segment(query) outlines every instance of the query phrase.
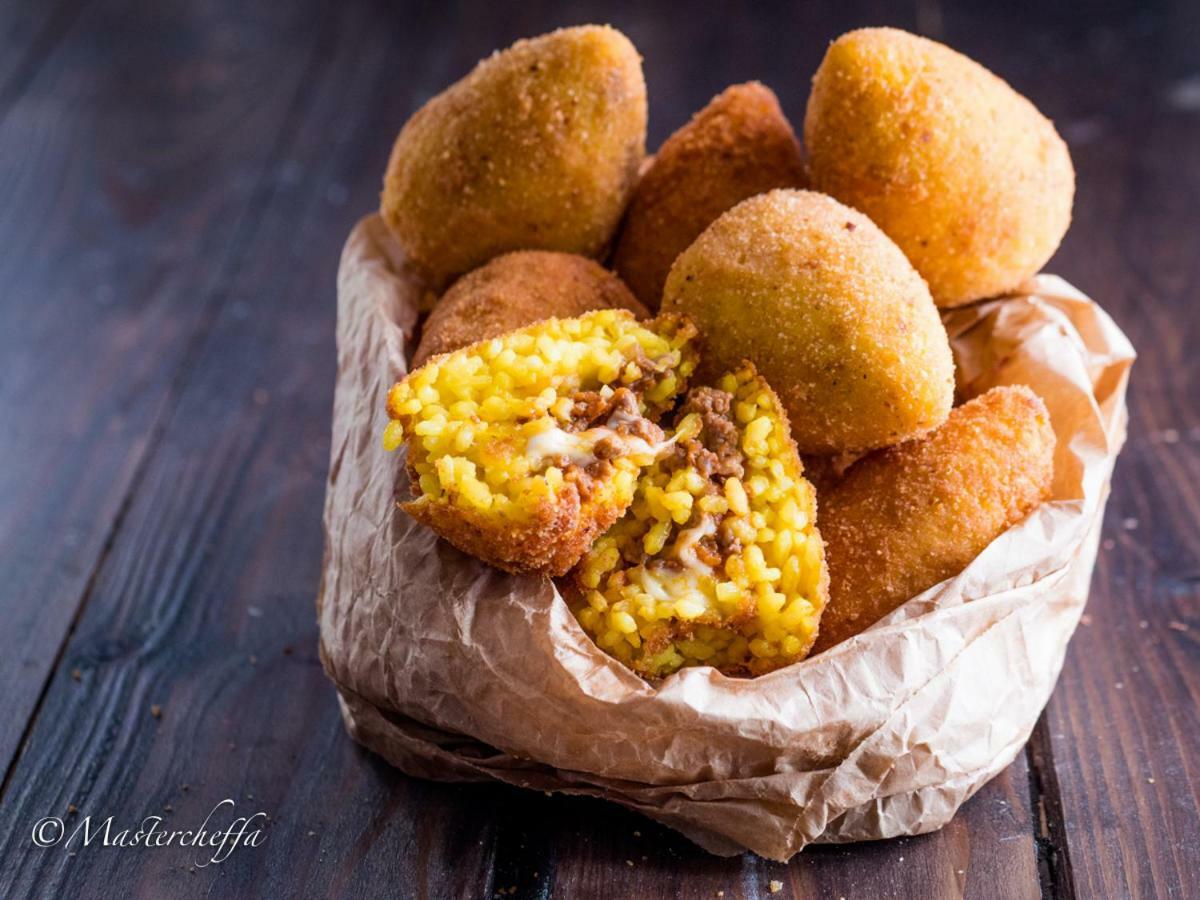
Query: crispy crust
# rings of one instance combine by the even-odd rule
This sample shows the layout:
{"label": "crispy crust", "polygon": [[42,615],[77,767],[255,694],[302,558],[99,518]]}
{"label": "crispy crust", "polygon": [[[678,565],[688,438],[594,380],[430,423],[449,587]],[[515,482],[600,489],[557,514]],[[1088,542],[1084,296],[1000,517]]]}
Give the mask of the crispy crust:
{"label": "crispy crust", "polygon": [[813,186],[866,213],[898,244],[926,280],[937,305],[947,307],[1009,292],[1049,261],[1070,224],[1074,190],[1074,172],[1067,147],[1051,123],[1029,101],[981,65],[937,42],[885,27],[851,31],[832,44],[814,77],[803,130]]}
{"label": "crispy crust", "polygon": [[412,368],[417,368],[432,357],[497,336],[547,318],[569,318],[600,308],[622,308],[630,310],[640,319],[650,314],[618,277],[592,260],[577,255],[547,251],[521,251],[500,256],[457,280],[441,298],[424,323],[421,340],[412,360]]}
{"label": "crispy crust", "polygon": [[958,573],[1000,534],[1024,518],[1049,495],[1053,474],[1054,433],[1043,400],[1025,386],[998,387],[952,411],[947,423],[925,438],[873,453],[852,466],[837,486],[824,495],[821,518],[830,575],[830,595],[815,653],[855,635],[915,595]]}
{"label": "crispy crust", "polygon": [[534,574],[563,575],[575,565],[599,535],[623,513],[628,501],[608,496],[582,501],[577,486],[571,485],[560,491],[556,504],[542,503],[527,522],[514,523],[462,509],[442,500],[432,501],[426,496],[400,505],[414,518],[432,529],[457,548],[489,564],[514,574]]}
{"label": "crispy crust", "polygon": [[645,86],[638,52],[624,35],[608,26],[580,26],[524,40],[480,62],[471,73],[426,103],[405,125],[395,143],[384,180],[380,213],[407,253],[409,264],[435,288],[503,253],[523,249],[546,249],[597,256],[607,247],[632,192],[643,156],[647,112]]}
{"label": "crispy crust", "polygon": [[803,187],[807,184],[799,143],[773,92],[756,81],[729,87],[666,140],[637,184],[619,238],[612,264],[644,303],[657,310],[671,264],[714,219],[746,198],[774,188]]}
{"label": "crispy crust", "polygon": [[690,315],[705,340],[705,352],[696,378],[711,380],[748,356],[778,394],[790,418],[792,434],[802,453],[822,455],[887,446],[922,434],[944,422],[953,402],[953,361],[946,333],[924,282],[899,249],[866,216],[820,193],[777,189],[743,201],[715,221],[674,263],[664,293],[663,310]]}

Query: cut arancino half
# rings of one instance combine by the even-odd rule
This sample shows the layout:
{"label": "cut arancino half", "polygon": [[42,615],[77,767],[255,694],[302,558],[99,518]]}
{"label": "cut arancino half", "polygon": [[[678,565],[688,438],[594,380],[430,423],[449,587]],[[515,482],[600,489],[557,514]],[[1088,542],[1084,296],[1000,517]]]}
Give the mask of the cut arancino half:
{"label": "cut arancino half", "polygon": [[502,569],[516,573],[564,574],[578,561],[596,537],[621,516],[631,501],[639,472],[670,448],[655,420],[676,401],[696,364],[695,329],[685,318],[667,315],[641,324],[626,310],[600,310],[577,318],[551,319],[432,359],[390,389],[384,444],[389,450],[408,444],[408,467],[417,497],[402,508],[460,549]]}
{"label": "cut arancino half", "polygon": [[814,642],[829,590],[823,543],[816,526],[816,498],[790,436],[788,422],[776,395],[748,362],[723,377],[717,387],[694,387],[677,415],[673,446],[640,475],[635,498],[625,515],[601,537],[573,571],[567,593],[575,617],[601,648],[647,678],[661,678],[684,666],[711,665],[728,675],[757,675],[803,659]]}

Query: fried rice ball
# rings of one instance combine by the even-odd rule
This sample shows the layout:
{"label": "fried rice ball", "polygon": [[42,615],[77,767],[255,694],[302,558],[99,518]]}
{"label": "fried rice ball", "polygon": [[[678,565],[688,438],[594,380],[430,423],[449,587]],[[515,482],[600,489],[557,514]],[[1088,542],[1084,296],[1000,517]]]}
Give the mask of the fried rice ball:
{"label": "fried rice ball", "polygon": [[807,185],[799,143],[773,92],[756,81],[729,87],[666,140],[637,184],[617,242],[613,266],[635,293],[650,308],[657,309],[671,264],[715,218],[746,198],[776,188]]}
{"label": "fried rice ball", "polygon": [[953,363],[947,336],[925,284],[902,253],[866,216],[820,193],[778,189],[746,200],[718,218],[674,263],[664,291],[663,310],[687,315],[698,327],[706,345],[699,380],[706,381],[750,358],[781,398],[790,420],[792,434],[801,453],[820,455],[878,448],[920,435],[944,421],[953,402]]}
{"label": "fried rice ball", "polygon": [[387,403],[390,420],[382,439],[387,450],[408,444],[407,466],[417,497],[402,508],[460,549],[509,572],[562,575],[576,563],[591,544],[630,504],[638,475],[664,448],[664,435],[654,422],[684,389],[696,363],[695,328],[681,317],[666,316],[641,324],[626,310],[600,310],[573,319],[552,319],[434,358],[390,389]]}
{"label": "fried rice ball", "polygon": [[413,367],[420,366],[430,358],[522,327],[547,318],[571,318],[599,308],[625,308],[644,318],[650,314],[618,277],[592,260],[575,255],[548,251],[521,251],[500,256],[457,280],[438,302],[424,324],[420,343],[412,360]]}
{"label": "fried rice ball", "polygon": [[812,645],[828,594],[821,536],[817,530],[815,496],[789,435],[787,417],[769,385],[747,363],[712,387],[693,388],[678,414],[672,449],[642,473],[631,508],[594,546],[575,569],[567,596],[579,623],[601,648],[647,678],[661,678],[684,666],[711,665],[729,675],[757,675],[801,660]]}
{"label": "fried rice ball", "polygon": [[824,614],[815,653],[830,647],[860,632],[923,591],[960,572],[996,538],[1024,518],[1048,497],[1052,483],[1055,437],[1044,401],[1026,386],[997,387],[955,409],[943,426],[924,438],[872,453],[852,466],[837,486],[821,497],[821,522],[830,574],[830,602]]}
{"label": "fried rice ball", "polygon": [[381,213],[407,254],[408,263],[436,289],[499,254],[519,249],[547,249],[593,256],[607,248],[633,189],[644,151],[647,111],[645,87],[638,52],[624,35],[608,26],[580,26],[521,41],[479,63],[470,74],[428,102],[405,124],[394,146],[382,188]]}
{"label": "fried rice ball", "polygon": [[937,305],[947,307],[1006,293],[1040,270],[1056,250],[1070,223],[1074,191],[1074,172],[1068,150],[1052,124],[1029,101],[981,65],[939,43],[891,28],[871,28],[848,32],[831,45],[814,78],[803,131],[813,186],[864,212],[899,245],[928,283]]}

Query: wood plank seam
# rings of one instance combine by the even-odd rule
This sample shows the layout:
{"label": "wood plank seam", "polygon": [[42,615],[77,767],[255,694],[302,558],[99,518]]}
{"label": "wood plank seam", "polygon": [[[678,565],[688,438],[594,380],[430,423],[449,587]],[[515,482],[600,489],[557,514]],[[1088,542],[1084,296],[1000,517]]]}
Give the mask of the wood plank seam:
{"label": "wood plank seam", "polygon": [[1026,748],[1028,763],[1030,804],[1041,891],[1043,897],[1058,900],[1076,900],[1075,884],[1066,836],[1065,820],[1061,794],[1054,765],[1052,745],[1044,712],[1036,724]]}
{"label": "wood plank seam", "polygon": [[[310,78],[300,78],[273,146],[249,196],[246,211],[235,226],[230,251],[221,260],[208,297],[202,301],[204,310],[193,333],[188,339],[178,366],[165,393],[163,402],[151,425],[144,449],[103,543],[75,606],[70,625],[65,631],[55,651],[54,659],[23,729],[16,751],[8,762],[0,786],[0,801],[5,797],[51,685],[77,626],[93,594],[95,586],[124,523],[125,517],[162,442],[177,399],[186,389],[192,372],[229,296],[229,286],[246,256],[235,249],[250,246],[252,237],[264,217],[280,184],[271,169],[271,164],[280,159],[297,136],[303,121]],[[333,29],[321,28],[322,38],[314,47],[304,72],[315,76],[329,56]],[[0,123],[6,112],[0,108]]]}

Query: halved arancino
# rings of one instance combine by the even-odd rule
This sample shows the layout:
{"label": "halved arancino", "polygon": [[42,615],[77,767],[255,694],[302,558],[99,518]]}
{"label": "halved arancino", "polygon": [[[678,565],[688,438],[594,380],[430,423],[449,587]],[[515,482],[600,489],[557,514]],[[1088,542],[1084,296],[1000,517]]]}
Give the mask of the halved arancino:
{"label": "halved arancino", "polygon": [[669,315],[639,323],[629,311],[606,309],[574,318],[546,320],[432,359],[390,389],[384,445],[390,451],[407,444],[407,464],[416,497],[402,508],[460,549],[508,572],[562,575],[578,562],[596,537],[621,516],[631,501],[639,472],[671,447],[655,422],[684,390],[697,362],[696,330],[686,318]]}
{"label": "halved arancino", "polygon": [[566,588],[569,604],[581,625],[601,648],[646,678],[660,678],[684,666],[711,665],[728,675],[756,675],[796,662],[812,648],[829,591],[822,539],[816,527],[816,497],[790,436],[788,420],[778,398],[748,361],[736,371],[723,376],[716,387],[693,387],[678,413],[671,448],[642,473],[630,509],[593,545],[572,573]]}

